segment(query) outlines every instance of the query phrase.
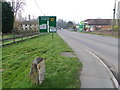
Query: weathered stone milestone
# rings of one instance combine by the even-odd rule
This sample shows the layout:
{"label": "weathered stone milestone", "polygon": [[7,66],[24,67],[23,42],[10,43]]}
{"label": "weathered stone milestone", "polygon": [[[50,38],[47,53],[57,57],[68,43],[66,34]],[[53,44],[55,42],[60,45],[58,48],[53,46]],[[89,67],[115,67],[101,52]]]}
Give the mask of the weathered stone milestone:
{"label": "weathered stone milestone", "polygon": [[41,84],[43,82],[45,75],[45,63],[43,58],[39,57],[37,59],[33,60],[30,72],[30,76],[32,83],[39,84]]}

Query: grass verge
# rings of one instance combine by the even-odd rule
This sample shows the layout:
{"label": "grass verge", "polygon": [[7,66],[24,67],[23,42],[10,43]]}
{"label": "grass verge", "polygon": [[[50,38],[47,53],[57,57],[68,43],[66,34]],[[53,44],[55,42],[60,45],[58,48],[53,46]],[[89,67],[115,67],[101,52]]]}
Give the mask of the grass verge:
{"label": "grass verge", "polygon": [[3,38],[13,38],[15,36],[12,34],[8,35],[10,34],[6,35],[3,35]]}
{"label": "grass verge", "polygon": [[120,36],[119,36],[117,31],[113,31],[113,33],[109,31],[103,31],[101,32],[98,31],[94,32],[80,32],[82,33],[86,33],[96,35],[109,36],[109,37],[120,38]]}
{"label": "grass verge", "polygon": [[[59,55],[63,52],[64,52],[68,51],[73,52],[71,48],[56,34],[54,34],[54,39],[51,38],[53,37],[49,34],[47,34],[43,37],[40,36],[33,39],[30,39],[22,42],[16,43],[6,46],[2,48],[3,55],[2,60],[2,77],[2,87],[5,88],[80,88],[80,81],[79,77],[80,75],[80,71],[82,67],[82,65],[78,59],[79,58],[73,57],[66,57]],[[32,61],[33,60],[39,56],[45,58],[46,69],[45,78],[44,82],[40,85],[36,85],[31,83],[29,76],[30,69]]]}

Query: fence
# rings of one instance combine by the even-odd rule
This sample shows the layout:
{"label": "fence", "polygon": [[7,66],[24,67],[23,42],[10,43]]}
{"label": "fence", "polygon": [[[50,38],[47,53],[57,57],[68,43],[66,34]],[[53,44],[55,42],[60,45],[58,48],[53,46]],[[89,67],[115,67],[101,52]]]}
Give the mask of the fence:
{"label": "fence", "polygon": [[19,32],[21,31],[17,32],[16,32],[8,34],[4,34],[2,35],[2,39],[0,41],[2,41],[1,45],[5,45],[13,43],[24,40],[34,37],[39,35],[39,32],[38,31],[34,31],[30,30],[28,31],[23,31]]}

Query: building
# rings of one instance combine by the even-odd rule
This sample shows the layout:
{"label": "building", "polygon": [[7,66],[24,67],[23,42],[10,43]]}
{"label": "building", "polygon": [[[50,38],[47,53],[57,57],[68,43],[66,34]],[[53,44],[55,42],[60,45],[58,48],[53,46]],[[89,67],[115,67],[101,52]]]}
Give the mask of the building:
{"label": "building", "polygon": [[38,21],[23,21],[21,27],[22,25],[21,29],[22,27],[22,30],[36,30],[34,31],[38,30]]}
{"label": "building", "polygon": [[83,21],[88,23],[86,24],[90,26],[88,27],[92,27],[93,30],[111,30],[112,28],[112,19],[88,19]]}

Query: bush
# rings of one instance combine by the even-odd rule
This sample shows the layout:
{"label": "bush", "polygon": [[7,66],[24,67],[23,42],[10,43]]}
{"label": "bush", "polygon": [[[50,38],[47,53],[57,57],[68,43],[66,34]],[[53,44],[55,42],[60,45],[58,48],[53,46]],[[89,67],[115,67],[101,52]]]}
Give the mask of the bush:
{"label": "bush", "polygon": [[114,26],[114,30],[118,30],[120,28],[118,26]]}

